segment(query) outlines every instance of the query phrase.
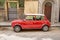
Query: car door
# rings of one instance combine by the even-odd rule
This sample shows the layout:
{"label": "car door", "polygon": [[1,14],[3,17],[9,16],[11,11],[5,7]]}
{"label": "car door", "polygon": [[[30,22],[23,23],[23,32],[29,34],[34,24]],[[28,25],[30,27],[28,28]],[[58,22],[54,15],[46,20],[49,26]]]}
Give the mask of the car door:
{"label": "car door", "polygon": [[39,29],[42,23],[41,20],[36,20],[34,21],[33,22],[33,28],[35,29]]}
{"label": "car door", "polygon": [[23,23],[23,28],[26,29],[32,29],[33,23],[33,21],[31,20],[25,20]]}

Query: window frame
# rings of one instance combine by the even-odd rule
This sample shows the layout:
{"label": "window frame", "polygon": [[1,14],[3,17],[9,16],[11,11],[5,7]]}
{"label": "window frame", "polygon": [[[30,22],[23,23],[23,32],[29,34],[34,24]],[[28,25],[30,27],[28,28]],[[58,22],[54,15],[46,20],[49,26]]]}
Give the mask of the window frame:
{"label": "window frame", "polygon": [[[19,8],[22,7],[24,7],[24,1],[25,0],[18,0],[19,4]],[[22,4],[23,6],[21,6]]]}

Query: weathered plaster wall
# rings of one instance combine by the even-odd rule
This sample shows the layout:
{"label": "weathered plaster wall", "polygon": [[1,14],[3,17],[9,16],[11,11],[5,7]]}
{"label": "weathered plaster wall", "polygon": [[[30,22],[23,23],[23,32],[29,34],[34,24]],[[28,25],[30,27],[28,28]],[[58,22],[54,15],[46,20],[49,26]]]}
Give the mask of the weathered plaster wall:
{"label": "weathered plaster wall", "polygon": [[30,13],[28,14],[34,14],[38,13],[38,1],[25,1],[24,6],[25,4],[24,9],[24,13],[26,14]]}
{"label": "weathered plaster wall", "polygon": [[44,4],[45,1],[45,3],[48,2],[52,3],[52,7],[51,18],[51,23],[53,24],[58,22],[59,20],[59,0],[39,0],[39,13],[44,13],[44,6],[43,8]]}

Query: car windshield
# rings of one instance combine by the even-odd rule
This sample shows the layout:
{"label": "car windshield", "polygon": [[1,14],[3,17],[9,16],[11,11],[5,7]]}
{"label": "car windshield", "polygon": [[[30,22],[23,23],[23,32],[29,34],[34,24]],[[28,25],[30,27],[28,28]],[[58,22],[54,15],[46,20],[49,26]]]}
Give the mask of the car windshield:
{"label": "car windshield", "polygon": [[40,20],[45,18],[42,16],[25,16],[25,19],[28,20]]}

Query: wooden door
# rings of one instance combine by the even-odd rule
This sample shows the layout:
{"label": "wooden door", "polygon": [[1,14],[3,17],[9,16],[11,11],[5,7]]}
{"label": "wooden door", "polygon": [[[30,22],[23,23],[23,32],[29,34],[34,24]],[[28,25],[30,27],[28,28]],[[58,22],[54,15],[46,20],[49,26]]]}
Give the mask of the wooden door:
{"label": "wooden door", "polygon": [[44,13],[48,20],[51,22],[51,14],[52,8],[52,4],[48,2],[48,3],[45,4],[45,6]]}

